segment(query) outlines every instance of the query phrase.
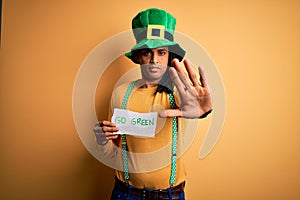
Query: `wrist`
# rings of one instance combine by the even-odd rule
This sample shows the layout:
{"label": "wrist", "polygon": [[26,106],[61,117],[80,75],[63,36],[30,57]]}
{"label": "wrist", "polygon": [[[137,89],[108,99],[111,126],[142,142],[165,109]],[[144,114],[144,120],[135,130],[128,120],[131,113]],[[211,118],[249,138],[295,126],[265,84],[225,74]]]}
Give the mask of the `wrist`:
{"label": "wrist", "polygon": [[206,118],[213,110],[214,109],[211,109],[201,115],[199,118],[200,119]]}
{"label": "wrist", "polygon": [[100,135],[96,136],[97,143],[102,146],[105,146],[108,142],[109,141],[104,135],[102,136],[103,135],[99,136]]}

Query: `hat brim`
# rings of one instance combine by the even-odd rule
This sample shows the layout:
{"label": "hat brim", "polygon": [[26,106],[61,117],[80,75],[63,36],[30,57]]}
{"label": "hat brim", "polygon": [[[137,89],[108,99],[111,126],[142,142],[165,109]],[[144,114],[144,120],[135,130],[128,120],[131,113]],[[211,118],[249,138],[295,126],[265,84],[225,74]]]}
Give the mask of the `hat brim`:
{"label": "hat brim", "polygon": [[130,52],[125,53],[125,55],[135,63],[137,63],[135,60],[134,56],[133,58],[133,51],[135,51],[140,49],[151,48],[149,49],[155,48],[167,46],[169,48],[169,52],[171,52],[175,54],[177,59],[180,61],[184,58],[185,54],[185,50],[176,42],[167,40],[166,39],[162,40],[156,39],[144,39],[138,43],[132,48]]}

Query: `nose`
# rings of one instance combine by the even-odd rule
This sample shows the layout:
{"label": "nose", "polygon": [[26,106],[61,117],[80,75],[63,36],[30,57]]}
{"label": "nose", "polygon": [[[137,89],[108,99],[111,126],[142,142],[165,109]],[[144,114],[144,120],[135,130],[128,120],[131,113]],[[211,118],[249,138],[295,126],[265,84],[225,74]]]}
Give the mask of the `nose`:
{"label": "nose", "polygon": [[159,61],[158,57],[157,52],[153,52],[151,56],[151,61],[150,59],[151,63],[156,63],[154,64],[159,63]]}

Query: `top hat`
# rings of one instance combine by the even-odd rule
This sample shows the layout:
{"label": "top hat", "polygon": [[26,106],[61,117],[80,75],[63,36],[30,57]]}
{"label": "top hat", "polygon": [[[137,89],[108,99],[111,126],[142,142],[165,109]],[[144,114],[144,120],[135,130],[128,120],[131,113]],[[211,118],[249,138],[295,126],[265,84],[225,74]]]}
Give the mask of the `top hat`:
{"label": "top hat", "polygon": [[150,48],[156,48],[164,46],[168,47],[170,52],[174,53],[176,58],[177,58],[181,61],[185,54],[185,50],[176,42],[174,40],[174,32],[176,24],[176,19],[172,15],[165,11],[155,8],[151,8],[140,12],[133,18],[132,23],[132,27],[135,39],[136,39],[136,45],[132,48],[130,52],[125,53],[126,56],[136,63],[135,58],[134,60],[133,52],[140,49]]}

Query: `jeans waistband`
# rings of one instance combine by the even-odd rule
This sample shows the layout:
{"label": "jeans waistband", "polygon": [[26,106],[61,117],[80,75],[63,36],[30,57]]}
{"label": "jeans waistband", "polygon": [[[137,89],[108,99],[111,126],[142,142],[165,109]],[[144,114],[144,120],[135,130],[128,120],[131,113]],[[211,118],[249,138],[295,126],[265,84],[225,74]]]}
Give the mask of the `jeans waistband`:
{"label": "jeans waistband", "polygon": [[152,199],[167,198],[172,199],[172,198],[176,199],[177,197],[179,200],[180,194],[184,191],[185,183],[185,182],[180,183],[180,184],[166,189],[154,190],[146,188],[144,189],[136,188],[128,184],[123,182],[117,178],[115,178],[115,187],[124,192],[132,195],[140,197],[144,197],[146,199]]}

